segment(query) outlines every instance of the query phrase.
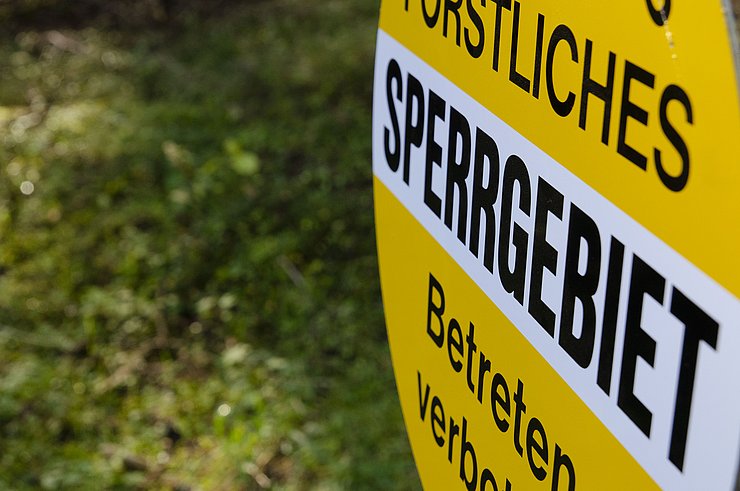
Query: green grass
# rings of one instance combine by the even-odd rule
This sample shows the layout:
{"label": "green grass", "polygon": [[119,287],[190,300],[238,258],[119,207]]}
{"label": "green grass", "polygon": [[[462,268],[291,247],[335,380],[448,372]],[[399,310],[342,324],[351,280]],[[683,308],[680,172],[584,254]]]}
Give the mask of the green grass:
{"label": "green grass", "polygon": [[[370,105],[377,3],[347,0],[310,3],[290,0],[235,3],[207,16],[180,12],[168,20],[133,15],[130,25],[111,2],[112,17],[99,12],[89,18],[52,0],[0,8],[0,17],[8,27],[0,40],[0,489],[419,489],[402,423],[385,337],[378,285],[373,231],[370,156]],[[48,11],[58,14],[59,26],[51,22]]]}

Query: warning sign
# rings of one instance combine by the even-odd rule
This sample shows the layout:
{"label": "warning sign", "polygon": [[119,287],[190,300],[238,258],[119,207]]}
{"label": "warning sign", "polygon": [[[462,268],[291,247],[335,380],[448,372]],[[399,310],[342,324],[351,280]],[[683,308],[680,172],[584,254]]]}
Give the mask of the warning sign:
{"label": "warning sign", "polygon": [[585,1],[386,0],[382,3],[374,82],[373,161],[378,249],[387,327],[402,409],[420,475],[425,489],[512,490],[734,489],[740,458],[740,187],[740,107],[733,48],[722,2],[650,1],[603,5]]}

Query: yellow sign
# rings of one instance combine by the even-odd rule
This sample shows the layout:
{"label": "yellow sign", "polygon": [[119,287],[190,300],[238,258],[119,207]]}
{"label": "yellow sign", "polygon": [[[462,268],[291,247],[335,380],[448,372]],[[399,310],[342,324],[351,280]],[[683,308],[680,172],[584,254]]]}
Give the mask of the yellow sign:
{"label": "yellow sign", "polygon": [[576,1],[457,0],[386,0],[382,3],[376,58],[373,118],[373,155],[378,251],[388,334],[403,412],[421,479],[425,489],[514,490],[735,489],[740,457],[740,299],[740,107],[733,48],[722,2],[648,1],[613,4]]}

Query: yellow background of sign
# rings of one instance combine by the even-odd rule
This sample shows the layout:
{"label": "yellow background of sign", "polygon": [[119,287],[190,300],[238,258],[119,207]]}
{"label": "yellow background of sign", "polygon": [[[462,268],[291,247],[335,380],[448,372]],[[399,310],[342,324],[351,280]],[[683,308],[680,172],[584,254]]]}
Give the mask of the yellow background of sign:
{"label": "yellow background of sign", "polygon": [[[454,42],[454,28],[449,38],[442,37],[442,19],[434,29],[427,28],[421,12],[421,0],[409,0],[409,11],[404,10],[404,0],[384,0],[381,9],[380,28],[399,41],[443,75],[717,281],[736,296],[740,295],[740,226],[740,110],[731,45],[720,2],[673,1],[668,25],[660,28],[652,21],[644,1],[626,2],[593,2],[589,0],[521,2],[518,71],[532,74],[537,12],[546,15],[545,41],[557,24],[565,23],[574,31],[582,63],[586,37],[594,42],[592,77],[602,83],[606,79],[608,52],[613,51],[617,56],[610,142],[608,147],[600,142],[603,102],[590,97],[586,132],[578,127],[578,105],[568,117],[558,117],[549,105],[543,76],[539,101],[508,81],[512,12],[506,12],[502,23],[501,62],[498,73],[491,69],[495,4],[474,2],[486,26],[486,45],[482,56],[476,60]],[[633,120],[628,123],[627,142],[649,156],[657,144],[676,165],[680,160],[659,127],[658,110],[662,89],[669,84],[678,84],[688,93],[693,109],[694,125],[676,123],[686,120],[681,106],[669,108],[669,117],[689,144],[691,167],[688,185],[680,192],[669,191],[660,181],[651,157],[645,172],[616,152],[619,110],[625,58],[655,74],[654,91],[635,81],[629,99],[650,112],[647,128]],[[557,50],[555,85],[561,100],[569,90],[579,94],[583,64],[572,63],[564,42]],[[463,14],[463,27],[473,28],[469,19]],[[387,279],[383,287],[394,287]],[[426,0],[431,10],[435,1]]]}
{"label": "yellow background of sign", "polygon": [[[519,378],[524,383],[525,423],[532,417],[540,419],[547,434],[552,465],[552,449],[556,442],[573,461],[577,478],[577,490],[648,490],[659,488],[598,419],[489,299],[379,180],[375,178],[376,223],[385,313],[396,378],[406,425],[423,485],[427,489],[461,489],[465,487],[459,477],[459,436],[457,440],[452,465],[447,459],[447,447],[438,447],[432,434],[428,406],[425,422],[420,417],[417,371],[421,373],[423,386],[430,384],[430,401],[435,394],[441,399],[447,421],[452,416],[459,425],[464,415],[468,422],[468,440],[474,444],[479,466],[489,466],[502,490],[506,479],[511,481],[513,490],[551,490],[550,467],[545,481],[539,482],[531,475],[525,449],[523,458],[514,450],[512,428],[505,433],[499,431],[492,418],[489,399],[485,395],[482,406],[467,387],[465,369],[458,374],[450,366],[446,344],[438,349],[426,332],[429,273],[433,274],[444,286],[446,299],[445,321],[455,316],[465,333],[471,320],[476,326],[476,345],[492,363],[494,374],[497,370],[505,376],[512,398]],[[568,489],[564,479],[561,490]],[[485,393],[490,390],[490,376]],[[523,425],[522,441],[527,428]]]}

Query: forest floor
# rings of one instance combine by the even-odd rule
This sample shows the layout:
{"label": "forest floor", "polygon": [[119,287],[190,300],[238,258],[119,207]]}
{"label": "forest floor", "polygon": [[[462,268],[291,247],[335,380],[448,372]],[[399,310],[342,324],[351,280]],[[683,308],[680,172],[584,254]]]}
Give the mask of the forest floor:
{"label": "forest floor", "polygon": [[213,2],[143,0],[120,2],[40,0],[0,4],[0,304],[0,489],[305,489],[400,490],[420,488],[401,419],[385,335],[375,259],[370,160],[371,84],[378,3],[361,0]]}

